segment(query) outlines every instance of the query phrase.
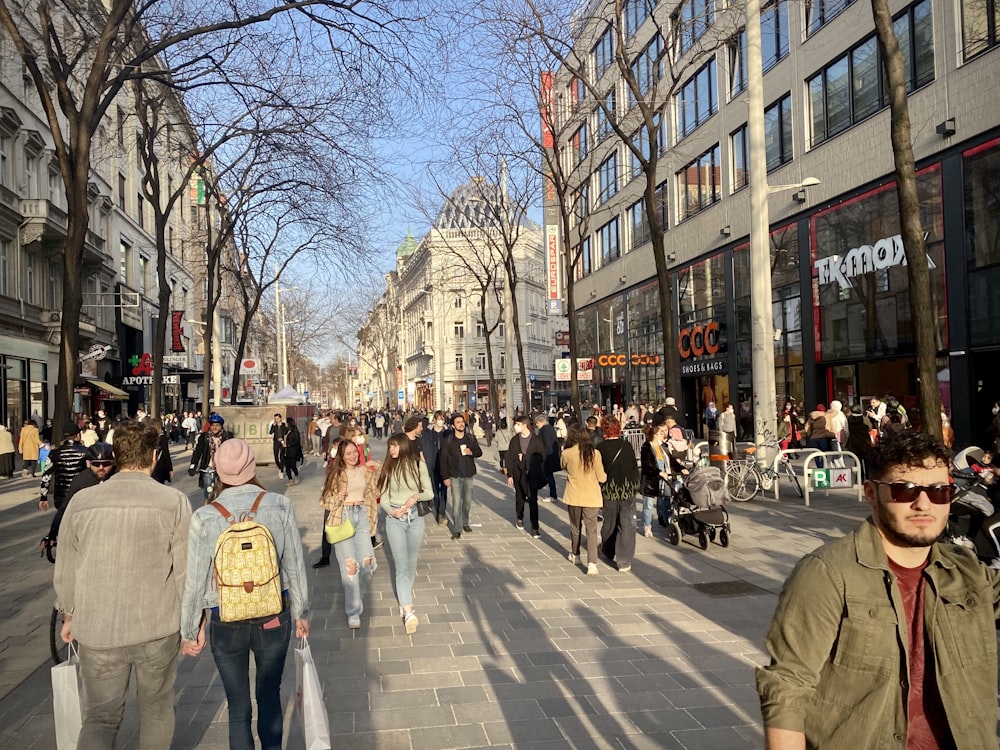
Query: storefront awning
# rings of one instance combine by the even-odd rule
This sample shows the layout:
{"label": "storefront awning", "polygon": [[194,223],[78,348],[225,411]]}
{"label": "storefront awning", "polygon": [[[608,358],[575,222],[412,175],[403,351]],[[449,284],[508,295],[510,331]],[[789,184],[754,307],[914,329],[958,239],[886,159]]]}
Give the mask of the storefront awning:
{"label": "storefront awning", "polygon": [[104,392],[104,400],[112,400],[127,401],[129,398],[129,394],[103,381],[86,377],[87,382]]}

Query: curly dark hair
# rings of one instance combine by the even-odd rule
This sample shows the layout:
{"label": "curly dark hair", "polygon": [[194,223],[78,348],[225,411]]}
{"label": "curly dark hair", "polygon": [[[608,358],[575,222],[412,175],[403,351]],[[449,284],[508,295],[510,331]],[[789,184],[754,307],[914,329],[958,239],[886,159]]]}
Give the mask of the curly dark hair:
{"label": "curly dark hair", "polygon": [[883,479],[893,467],[921,467],[928,458],[949,465],[953,452],[939,440],[925,433],[912,430],[894,431],[890,430],[867,452],[866,465],[869,477],[873,479]]}

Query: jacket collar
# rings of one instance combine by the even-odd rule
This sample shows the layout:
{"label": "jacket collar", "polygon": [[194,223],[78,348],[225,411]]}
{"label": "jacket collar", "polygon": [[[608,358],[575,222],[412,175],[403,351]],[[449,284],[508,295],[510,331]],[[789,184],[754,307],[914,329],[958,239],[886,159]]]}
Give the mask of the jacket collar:
{"label": "jacket collar", "polygon": [[[858,563],[865,567],[889,571],[889,566],[887,556],[882,545],[881,537],[874,523],[873,519],[870,515],[865,521],[855,532],[854,537],[857,559]],[[948,569],[955,567],[954,561],[941,554],[941,545],[935,542],[931,547],[928,563],[928,567],[936,565]]]}

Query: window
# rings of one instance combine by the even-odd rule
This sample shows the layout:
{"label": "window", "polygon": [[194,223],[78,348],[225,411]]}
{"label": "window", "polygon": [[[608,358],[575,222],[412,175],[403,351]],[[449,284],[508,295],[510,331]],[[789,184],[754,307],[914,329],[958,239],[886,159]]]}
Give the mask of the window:
{"label": "window", "polygon": [[125,116],[121,107],[117,107],[116,118],[116,136],[119,146],[124,147],[125,145],[124,131],[125,123]]}
{"label": "window", "polygon": [[717,144],[684,167],[678,174],[678,195],[680,203],[680,219],[686,219],[721,199],[721,192],[719,168],[719,146]]}
{"label": "window", "polygon": [[748,126],[745,124],[731,134],[732,182],[732,193],[748,185],[749,172],[748,149]]}
{"label": "window", "polygon": [[618,192],[617,169],[617,151],[613,151],[610,155],[600,166],[598,172],[598,179],[599,187],[598,202],[602,203]]}
{"label": "window", "polygon": [[714,22],[714,0],[684,0],[680,7],[671,16],[675,43],[679,54],[683,54],[688,50],[704,35]]}
{"label": "window", "polygon": [[657,142],[655,153],[650,148],[648,131],[644,124],[631,135],[631,143],[638,148],[642,155],[641,160],[630,147],[627,152],[628,160],[628,170],[627,179],[631,180],[642,173],[643,161],[649,162],[655,155],[662,153],[664,130],[661,123],[660,113],[655,113],[654,118]]}
{"label": "window", "polygon": [[669,186],[668,181],[664,181],[656,187],[655,195],[657,208],[657,214],[661,231],[666,232],[669,224],[668,215],[668,194]]}
{"label": "window", "polygon": [[767,3],[761,13],[762,57],[762,67],[765,72],[788,54],[789,48],[789,36],[788,5],[787,0],[776,0],[773,2]]}
{"label": "window", "polygon": [[132,250],[130,244],[123,239],[120,242],[120,282],[127,285],[129,284],[129,268],[132,260],[131,256]]}
{"label": "window", "polygon": [[454,309],[462,309],[463,305],[463,301],[461,296],[456,295],[453,302]]}
{"label": "window", "polygon": [[968,60],[986,50],[998,45],[998,27],[1000,27],[1000,4],[995,0],[962,0],[962,26],[964,59]]}
{"label": "window", "polygon": [[587,130],[587,126],[585,122],[573,135],[571,141],[572,162],[570,168],[574,167],[583,161],[587,155],[588,151]]}
{"label": "window", "polygon": [[147,289],[148,258],[140,254],[138,261],[139,267],[136,281],[139,293],[145,296]]}
{"label": "window", "polygon": [[478,370],[483,370],[487,368],[486,354],[483,352],[476,354],[474,360],[474,368]]}
{"label": "window", "polygon": [[588,185],[584,182],[575,194],[573,209],[574,218],[576,224],[582,223],[587,216],[588,218],[590,212],[589,189]]}
{"label": "window", "polygon": [[24,153],[24,194],[33,197],[37,195],[35,180],[35,161],[36,155],[33,150],[25,148]]}
{"label": "window", "polygon": [[[811,111],[812,145],[816,145],[830,138],[888,105],[882,62],[874,35],[870,36],[808,80],[809,98]],[[905,10],[894,19],[894,29],[904,56],[908,91],[913,91],[934,79],[933,39],[929,0],[921,0]]]}
{"label": "window", "polygon": [[464,339],[465,336],[464,331],[464,323],[459,321],[455,321],[453,329],[454,339]]}
{"label": "window", "polygon": [[10,282],[12,243],[8,240],[2,240],[0,243],[0,296],[10,296]]}
{"label": "window", "polygon": [[137,220],[140,227],[145,227],[145,201],[142,192],[137,193],[137,199],[136,204],[137,208],[136,213]]}
{"label": "window", "polygon": [[25,269],[26,291],[26,301],[30,304],[35,304],[36,298],[36,291],[35,287],[36,283],[35,265],[36,261],[34,256],[29,253],[25,253]]}
{"label": "window", "polygon": [[0,137],[0,185],[7,187],[9,184],[8,172],[9,166],[9,151],[11,139],[7,137]]}
{"label": "window", "polygon": [[577,273],[576,278],[579,279],[593,272],[593,259],[590,238],[586,237],[581,240],[580,246],[580,252],[578,261],[576,265],[577,269]]}
{"label": "window", "polygon": [[603,106],[596,108],[595,113],[598,140],[606,137],[613,131],[612,122],[617,120],[616,99],[614,87],[605,98]]}
{"label": "window", "polygon": [[854,2],[854,0],[806,0],[806,29],[807,35],[814,33]]}
{"label": "window", "polygon": [[464,355],[461,353],[456,353],[455,358],[455,370],[460,371],[464,370]]}
{"label": "window", "polygon": [[476,323],[476,330],[475,334],[476,338],[485,338],[486,332],[485,325],[481,321]]}
{"label": "window", "polygon": [[612,25],[608,25],[606,29],[592,49],[592,57],[594,73],[594,81],[599,80],[610,66],[612,62],[614,54],[614,34]]}
{"label": "window", "polygon": [[767,170],[770,171],[791,161],[793,157],[791,105],[791,94],[787,94],[765,110],[764,115],[764,122]]}
{"label": "window", "polygon": [[717,98],[715,84],[716,73],[715,69],[716,65],[714,57],[683,85],[680,92],[675,98],[677,116],[678,140],[686,136],[717,111]]}
{"label": "window", "polygon": [[640,200],[627,209],[628,223],[630,238],[630,249],[634,250],[649,241],[651,237],[651,233],[646,213],[644,201]]}
{"label": "window", "polygon": [[57,279],[58,281],[58,266],[57,262],[49,261],[47,265],[46,294],[45,304],[52,309],[59,307]]}
{"label": "window", "polygon": [[619,224],[617,216],[599,229],[597,235],[600,248],[602,267],[614,260],[620,257],[619,236]]}
{"label": "window", "polygon": [[646,19],[650,16],[655,0],[624,0],[622,13],[626,39],[632,37]]}
{"label": "window", "polygon": [[746,62],[746,34],[744,29],[727,44],[729,67],[729,88],[730,98],[734,99],[745,90],[747,85]]}
{"label": "window", "polygon": [[[630,71],[636,82],[641,96],[645,97],[654,84],[662,75],[662,64],[659,58],[662,50],[662,39],[657,33],[639,54],[630,67]],[[636,102],[631,90],[629,90],[629,101],[630,107],[635,106]]]}
{"label": "window", "polygon": [[126,203],[126,179],[124,174],[120,173],[118,175],[118,205],[120,210],[124,211]]}

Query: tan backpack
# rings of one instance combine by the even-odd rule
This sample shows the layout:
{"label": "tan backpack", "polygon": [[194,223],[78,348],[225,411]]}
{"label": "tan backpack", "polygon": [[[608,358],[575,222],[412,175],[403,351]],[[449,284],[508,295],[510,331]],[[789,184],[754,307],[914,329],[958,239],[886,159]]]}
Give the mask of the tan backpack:
{"label": "tan backpack", "polygon": [[214,578],[218,591],[220,619],[225,622],[238,621],[278,614],[282,609],[279,565],[273,537],[268,528],[254,520],[261,500],[266,493],[261,491],[248,513],[238,520],[218,501],[210,503],[223,515],[229,525],[217,538],[214,562]]}

